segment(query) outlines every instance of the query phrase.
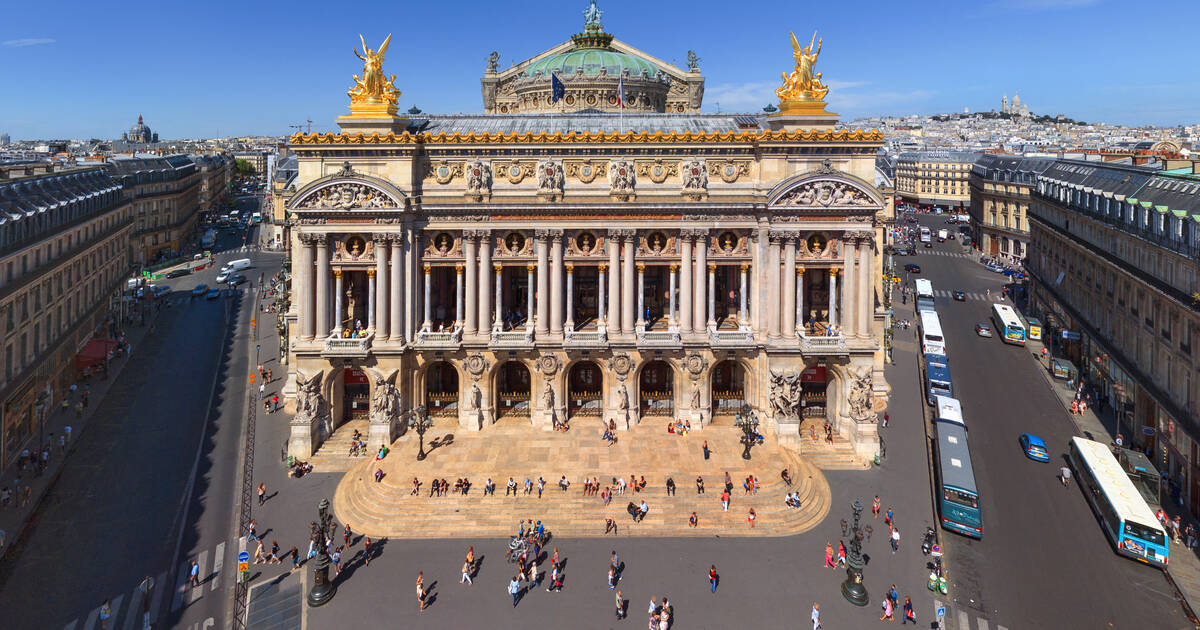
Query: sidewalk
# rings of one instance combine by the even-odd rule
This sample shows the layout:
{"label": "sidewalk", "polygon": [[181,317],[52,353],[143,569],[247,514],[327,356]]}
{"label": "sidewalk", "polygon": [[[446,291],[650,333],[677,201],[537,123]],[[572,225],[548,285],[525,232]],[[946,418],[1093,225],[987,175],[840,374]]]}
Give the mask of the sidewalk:
{"label": "sidewalk", "polygon": [[[120,376],[130,356],[142,343],[150,326],[157,320],[157,310],[152,310],[149,326],[130,326],[122,329],[127,345],[127,350],[109,364],[109,377],[102,379],[93,377],[79,383],[78,390],[69,396],[69,408],[65,411],[61,407],[61,392],[56,391],[52,407],[45,413],[45,443],[51,450],[46,470],[38,476],[34,466],[20,472],[16,461],[21,449],[25,448],[40,457],[37,431],[26,444],[16,451],[12,464],[0,474],[0,488],[8,488],[13,491],[12,500],[7,508],[0,508],[0,531],[6,534],[0,537],[0,561],[7,557],[9,550],[20,544],[26,529],[35,516],[44,497],[60,476],[65,463],[73,452],[83,431],[92,423],[92,418],[101,401]],[[89,387],[89,400],[81,415],[77,416],[74,405],[81,400],[84,383]],[[65,455],[58,445],[58,436],[64,435],[66,425],[72,428]],[[32,489],[29,503],[22,507],[20,497],[26,486]]]}
{"label": "sidewalk", "polygon": [[[1200,606],[1200,556],[1195,549],[1189,549],[1183,542],[1172,544],[1170,561],[1166,573],[1184,598],[1185,613],[1195,620],[1194,610]],[[1108,444],[1114,443],[1118,428],[1118,422],[1111,406],[1106,405],[1104,410],[1097,415],[1094,405],[1089,405],[1084,413],[1070,415],[1078,430],[1085,438]],[[1055,379],[1048,369],[1045,361],[1040,358],[1043,344],[1036,341],[1028,341],[1026,347],[1030,350],[1039,371],[1062,402],[1069,415],[1074,392],[1062,382]],[[1183,508],[1167,499],[1162,506],[1169,519],[1180,514],[1182,524],[1192,523],[1200,530],[1200,524]]]}

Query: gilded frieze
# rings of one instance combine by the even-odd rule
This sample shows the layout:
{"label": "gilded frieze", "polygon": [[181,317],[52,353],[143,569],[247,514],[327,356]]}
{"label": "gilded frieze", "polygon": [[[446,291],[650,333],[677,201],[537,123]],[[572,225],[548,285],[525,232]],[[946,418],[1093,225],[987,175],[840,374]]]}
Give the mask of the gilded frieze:
{"label": "gilded frieze", "polygon": [[793,131],[779,130],[712,132],[612,132],[498,133],[440,133],[424,132],[415,134],[408,132],[380,134],[376,131],[370,134],[298,133],[289,138],[292,145],[400,144],[424,143],[429,144],[581,144],[609,143],[616,144],[639,143],[670,144],[707,142],[721,143],[792,142],[850,142],[877,143],[883,141],[883,133],[877,130],[806,129]]}

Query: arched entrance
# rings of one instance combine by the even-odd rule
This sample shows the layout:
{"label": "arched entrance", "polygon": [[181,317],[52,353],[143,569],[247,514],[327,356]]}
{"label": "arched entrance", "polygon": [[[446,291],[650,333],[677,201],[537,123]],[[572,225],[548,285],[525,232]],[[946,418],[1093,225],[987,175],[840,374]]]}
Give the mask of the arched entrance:
{"label": "arched entrance", "polygon": [[733,418],[738,413],[745,402],[745,371],[742,365],[734,360],[724,360],[717,364],[713,369],[711,377],[711,388],[712,414],[714,418]]}
{"label": "arched entrance", "polygon": [[457,417],[458,413],[459,389],[459,380],[457,370],[447,362],[441,361],[431,365],[426,372],[425,385],[425,404],[431,416],[438,417]]}
{"label": "arched entrance", "polygon": [[342,423],[358,420],[368,420],[370,409],[370,389],[368,377],[362,369],[353,367],[343,369],[343,404]]}
{"label": "arched entrance", "polygon": [[528,418],[530,414],[530,402],[531,380],[529,370],[521,363],[517,361],[508,361],[499,368],[496,379],[496,397],[495,406],[497,419],[505,417],[521,417]]}
{"label": "arched entrance", "polygon": [[827,413],[828,397],[828,371],[825,365],[818,364],[806,368],[801,374],[802,396],[802,414],[804,418],[811,418],[823,420],[827,417],[832,417]]}
{"label": "arched entrance", "polygon": [[674,374],[670,365],[663,360],[650,361],[642,370],[639,379],[640,417],[661,416],[674,417],[674,397],[673,386]]}
{"label": "arched entrance", "polygon": [[581,417],[600,417],[602,413],[603,375],[598,365],[590,361],[581,361],[573,366],[568,374],[567,387],[567,398],[568,418]]}

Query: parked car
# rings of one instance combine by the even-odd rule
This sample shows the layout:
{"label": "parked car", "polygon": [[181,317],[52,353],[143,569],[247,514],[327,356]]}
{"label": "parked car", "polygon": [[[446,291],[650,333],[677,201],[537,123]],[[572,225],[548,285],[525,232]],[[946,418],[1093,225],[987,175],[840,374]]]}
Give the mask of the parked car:
{"label": "parked car", "polygon": [[248,278],[243,274],[234,274],[228,278],[228,283],[232,286],[236,286],[246,282]]}
{"label": "parked car", "polygon": [[981,337],[992,337],[992,333],[991,329],[989,325],[985,323],[978,323],[975,328],[976,334]]}
{"label": "parked car", "polygon": [[953,293],[953,299],[957,301],[965,301],[965,293],[960,290],[954,290]]}
{"label": "parked car", "polygon": [[170,287],[163,285],[151,285],[151,289],[153,297],[159,297],[168,293],[171,291]]}
{"label": "parked car", "polygon": [[213,300],[219,298],[221,293],[220,289],[216,288],[212,288],[214,289],[209,290],[206,295],[206,299]]}
{"label": "parked car", "polygon": [[185,267],[173,270],[169,272],[164,276],[167,278],[176,278],[192,274],[190,268]]}
{"label": "parked car", "polygon": [[1027,457],[1035,461],[1046,463],[1050,461],[1048,451],[1044,442],[1039,436],[1026,433],[1022,433],[1019,438],[1019,442],[1024,453]]}
{"label": "parked car", "polygon": [[904,268],[906,272],[917,274],[921,273],[921,269],[918,264],[910,263],[906,264]]}
{"label": "parked car", "polygon": [[193,297],[198,297],[204,295],[208,290],[208,286],[205,284],[197,284],[193,289],[191,293]]}

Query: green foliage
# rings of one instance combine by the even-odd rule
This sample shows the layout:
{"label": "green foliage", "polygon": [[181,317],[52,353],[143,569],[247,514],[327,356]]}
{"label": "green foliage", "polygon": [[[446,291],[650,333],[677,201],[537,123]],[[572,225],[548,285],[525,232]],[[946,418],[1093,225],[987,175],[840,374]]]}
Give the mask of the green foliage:
{"label": "green foliage", "polygon": [[255,174],[255,169],[252,163],[244,159],[235,159],[235,172],[242,174]]}

